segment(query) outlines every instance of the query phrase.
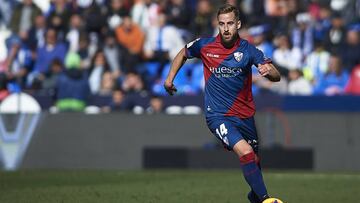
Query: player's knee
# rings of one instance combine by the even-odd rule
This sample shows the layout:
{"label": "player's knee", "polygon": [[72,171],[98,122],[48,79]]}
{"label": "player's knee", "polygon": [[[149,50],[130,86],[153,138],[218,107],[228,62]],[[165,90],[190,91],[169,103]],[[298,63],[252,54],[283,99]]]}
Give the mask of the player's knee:
{"label": "player's knee", "polygon": [[256,163],[256,153],[255,155],[254,151],[252,151],[243,155],[238,159],[240,159],[240,163],[243,165],[245,165],[249,163],[254,162]]}
{"label": "player's knee", "polygon": [[240,157],[241,157],[247,154],[254,153],[253,149],[252,148],[245,140],[242,140],[240,141],[236,144],[235,145],[233,149],[234,152]]}
{"label": "player's knee", "polygon": [[243,149],[239,155],[239,157],[240,157],[250,154],[254,153],[253,149],[251,147],[249,148]]}

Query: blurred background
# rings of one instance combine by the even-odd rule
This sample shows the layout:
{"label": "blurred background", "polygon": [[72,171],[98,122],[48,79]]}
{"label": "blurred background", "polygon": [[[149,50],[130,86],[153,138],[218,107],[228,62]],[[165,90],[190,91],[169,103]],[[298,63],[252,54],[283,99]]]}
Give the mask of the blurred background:
{"label": "blurred background", "polygon": [[242,26],[238,33],[265,53],[280,70],[282,78],[280,83],[272,83],[259,76],[254,66],[253,71],[253,92],[257,109],[256,120],[262,147],[264,168],[355,171],[360,171],[360,160],[353,155],[360,153],[360,48],[360,0],[237,0],[228,1],[200,0],[0,0],[0,166],[8,171],[23,168],[95,168],[128,169],[159,168],[239,168],[236,158],[226,154],[205,125],[203,114],[203,66],[199,60],[189,60],[180,71],[175,81],[178,91],[175,97],[167,96],[163,88],[163,83],[170,67],[170,62],[184,45],[199,37],[217,36],[216,10],[220,4],[227,2],[240,7]]}

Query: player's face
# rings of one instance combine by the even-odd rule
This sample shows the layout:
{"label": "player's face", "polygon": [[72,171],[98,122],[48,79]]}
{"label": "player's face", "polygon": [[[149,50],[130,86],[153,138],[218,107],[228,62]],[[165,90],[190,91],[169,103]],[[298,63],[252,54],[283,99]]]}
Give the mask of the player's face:
{"label": "player's face", "polygon": [[234,12],[229,13],[221,14],[218,17],[219,28],[219,32],[222,40],[225,44],[231,44],[235,42],[235,41],[238,37],[238,28],[239,30],[241,26],[241,22],[235,18],[235,16]]}

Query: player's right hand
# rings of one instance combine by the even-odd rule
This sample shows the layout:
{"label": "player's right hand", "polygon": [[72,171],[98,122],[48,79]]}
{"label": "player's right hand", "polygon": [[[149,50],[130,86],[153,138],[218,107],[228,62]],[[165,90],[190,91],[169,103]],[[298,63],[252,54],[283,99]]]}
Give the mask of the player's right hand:
{"label": "player's right hand", "polygon": [[171,82],[165,81],[164,86],[165,89],[168,94],[172,96],[172,94],[173,96],[176,91],[177,93],[177,90],[173,83]]}

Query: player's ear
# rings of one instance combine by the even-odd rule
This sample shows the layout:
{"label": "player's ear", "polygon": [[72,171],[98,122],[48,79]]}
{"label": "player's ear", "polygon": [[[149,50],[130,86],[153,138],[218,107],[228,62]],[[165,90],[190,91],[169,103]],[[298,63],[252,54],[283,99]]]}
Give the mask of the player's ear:
{"label": "player's ear", "polygon": [[240,29],[241,27],[241,21],[239,19],[237,22],[237,29]]}

